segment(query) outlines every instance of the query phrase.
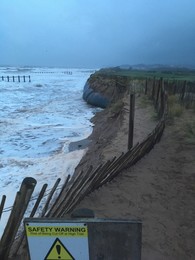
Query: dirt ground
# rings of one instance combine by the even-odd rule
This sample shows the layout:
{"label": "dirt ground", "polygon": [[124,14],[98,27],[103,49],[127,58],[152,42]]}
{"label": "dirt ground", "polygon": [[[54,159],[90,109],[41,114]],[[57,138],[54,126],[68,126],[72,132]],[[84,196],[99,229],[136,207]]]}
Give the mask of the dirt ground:
{"label": "dirt ground", "polygon": [[[142,260],[191,260],[195,259],[195,152],[195,144],[188,138],[187,125],[192,120],[194,115],[192,111],[186,110],[181,117],[175,119],[171,124],[167,123],[164,133],[160,142],[154,146],[153,150],[132,167],[124,171],[112,181],[89,195],[76,208],[89,208],[93,210],[97,218],[132,219],[138,219],[142,221]],[[91,145],[86,155],[83,159],[78,169],[82,168],[84,164],[89,164],[96,165],[102,160],[106,160],[111,158],[111,156],[118,155],[127,149],[128,117],[128,101],[126,98],[125,103],[125,115],[122,119],[113,120],[105,110],[102,115],[96,120]],[[142,106],[138,98],[136,102],[135,123],[135,143],[142,140],[153,128],[156,123],[153,118],[154,113],[150,105]]]}

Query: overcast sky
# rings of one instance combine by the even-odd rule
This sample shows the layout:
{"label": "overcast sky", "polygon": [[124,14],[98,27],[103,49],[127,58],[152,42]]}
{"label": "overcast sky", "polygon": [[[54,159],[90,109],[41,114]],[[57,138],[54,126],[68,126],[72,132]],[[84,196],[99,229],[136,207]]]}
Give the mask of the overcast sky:
{"label": "overcast sky", "polygon": [[136,64],[140,63],[149,64],[159,63],[163,64],[182,65],[195,65],[195,0],[79,0],[0,0],[0,65],[27,66],[49,66],[72,67],[85,67],[89,68],[111,66],[115,66],[123,64]]}

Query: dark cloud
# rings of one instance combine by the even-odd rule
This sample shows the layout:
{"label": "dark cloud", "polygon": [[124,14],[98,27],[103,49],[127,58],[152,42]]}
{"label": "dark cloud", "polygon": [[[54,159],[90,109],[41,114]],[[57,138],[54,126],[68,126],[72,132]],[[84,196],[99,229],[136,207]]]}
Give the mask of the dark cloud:
{"label": "dark cloud", "polygon": [[89,0],[46,0],[27,0],[1,0],[0,5],[1,14],[0,19],[0,29],[1,39],[0,43],[1,57],[1,64],[20,65],[87,67],[99,67],[123,64],[148,63],[158,63],[182,65],[195,65],[195,0],[157,0],[101,0],[97,1]]}

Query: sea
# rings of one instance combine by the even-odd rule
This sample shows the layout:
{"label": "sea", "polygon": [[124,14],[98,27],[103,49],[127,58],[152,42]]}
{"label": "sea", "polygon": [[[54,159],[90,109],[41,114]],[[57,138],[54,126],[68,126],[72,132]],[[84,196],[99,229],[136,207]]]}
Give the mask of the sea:
{"label": "sea", "polygon": [[38,181],[34,193],[36,197],[43,184],[48,183],[48,189],[52,188],[57,178],[61,178],[61,186],[68,174],[72,175],[75,168],[87,150],[83,149],[70,151],[69,144],[86,138],[91,134],[93,126],[90,120],[98,109],[87,104],[82,98],[82,94],[85,83],[95,69],[55,68],[27,67],[0,67],[0,202],[3,195],[6,195],[6,201],[0,223],[0,234],[1,234],[7,220],[15,198],[16,193],[19,189],[22,181],[25,177],[33,177]]}

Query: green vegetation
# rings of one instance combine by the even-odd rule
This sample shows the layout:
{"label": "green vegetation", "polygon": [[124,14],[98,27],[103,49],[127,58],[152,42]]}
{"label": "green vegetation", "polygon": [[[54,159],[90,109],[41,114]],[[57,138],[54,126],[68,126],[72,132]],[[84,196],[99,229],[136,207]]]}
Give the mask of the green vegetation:
{"label": "green vegetation", "polygon": [[[168,123],[172,123],[176,117],[181,117],[186,108],[195,112],[195,69],[180,68],[164,67],[160,67],[155,68],[143,66],[138,67],[138,69],[133,68],[123,69],[121,67],[111,68],[102,69],[93,74],[94,77],[107,78],[111,77],[116,81],[119,86],[125,85],[129,87],[129,91],[134,93],[140,94],[146,91],[150,97],[143,96],[140,100],[140,104],[142,108],[146,107],[150,104],[157,101],[157,88],[159,85],[158,79],[163,78],[164,80],[164,87],[168,97],[167,106],[168,109],[167,114]],[[114,116],[118,115],[122,108],[122,104],[120,100],[110,106],[110,113]],[[156,110],[152,117],[153,121],[158,119],[158,114]],[[145,78],[147,78],[147,89],[145,89],[146,83]],[[153,95],[154,101],[150,100]],[[124,76],[123,82],[120,80]],[[159,92],[159,101],[161,97]]]}
{"label": "green vegetation", "polygon": [[190,82],[195,82],[195,70],[188,69],[182,68],[178,68],[170,69],[172,68],[163,69],[159,68],[151,70],[146,70],[126,69],[121,69],[118,67],[116,68],[112,68],[102,69],[96,72],[98,74],[109,75],[124,76],[137,79],[152,78],[160,79],[162,76],[164,79],[173,80],[186,80]]}

